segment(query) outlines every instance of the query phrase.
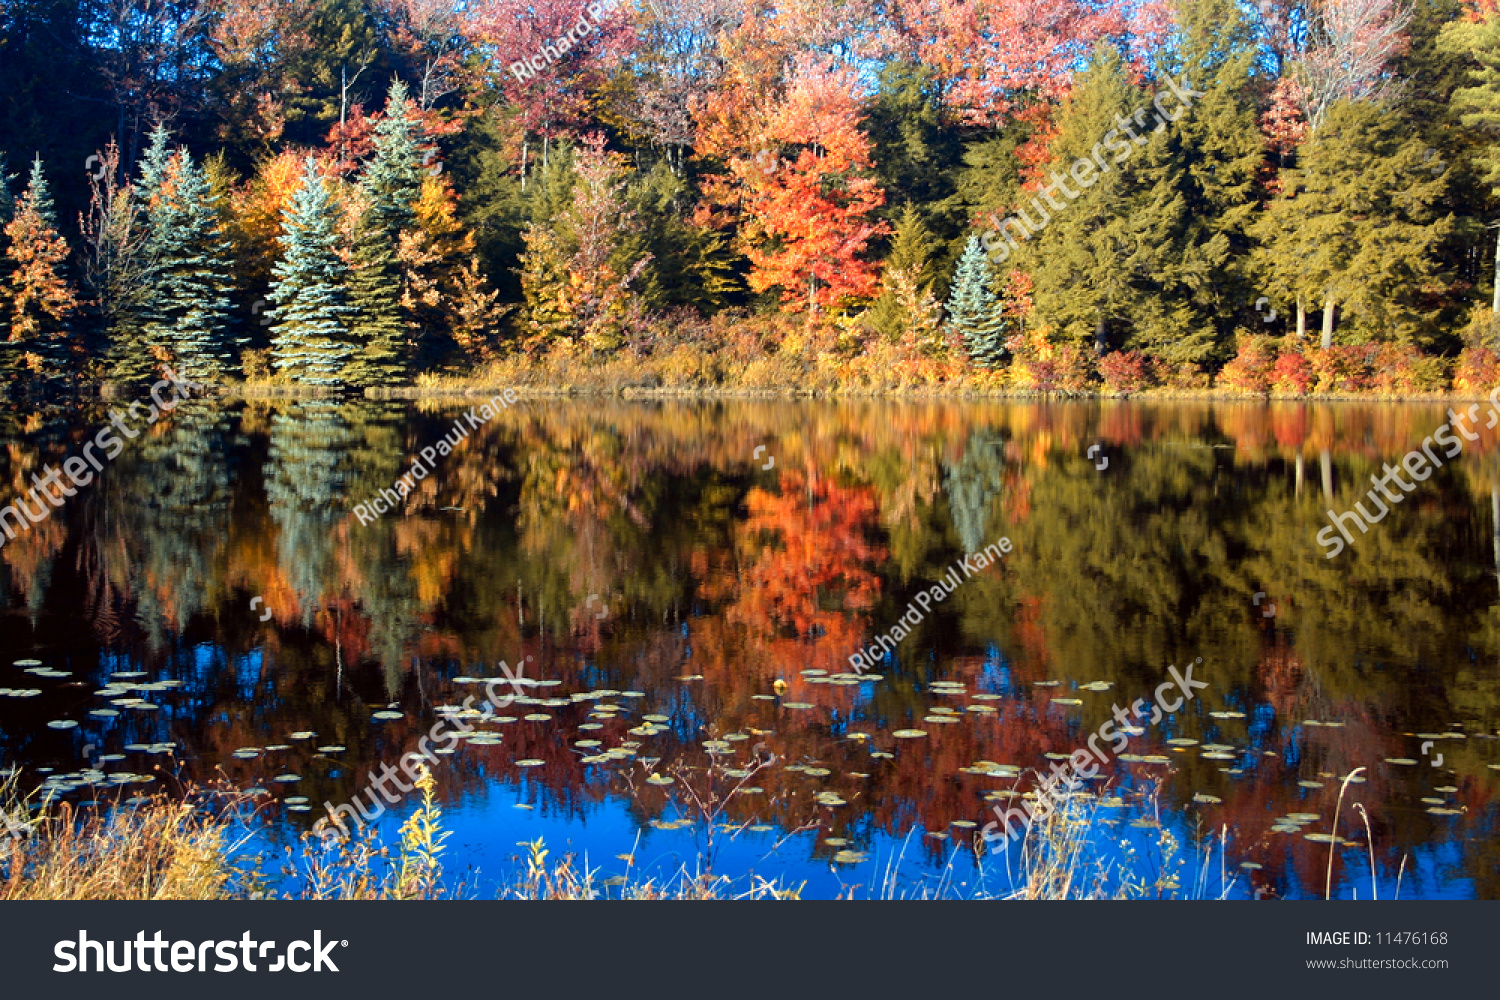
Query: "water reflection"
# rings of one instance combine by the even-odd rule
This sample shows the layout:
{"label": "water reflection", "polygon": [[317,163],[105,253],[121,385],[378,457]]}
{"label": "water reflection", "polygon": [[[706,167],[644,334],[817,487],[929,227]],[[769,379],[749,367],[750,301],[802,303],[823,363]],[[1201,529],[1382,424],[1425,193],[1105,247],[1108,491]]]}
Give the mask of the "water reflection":
{"label": "water reflection", "polygon": [[[941,404],[620,404],[527,400],[477,428],[389,514],[362,526],[351,509],[390,485],[451,426],[455,406],[330,400],[186,405],[137,439],[66,507],[1,548],[5,650],[49,673],[0,673],[0,739],[5,761],[77,798],[115,786],[78,770],[84,745],[103,771],[171,781],[224,775],[315,808],[274,813],[290,834],[363,789],[369,772],[401,758],[481,678],[530,655],[535,696],[443,760],[438,782],[461,833],[460,859],[494,871],[519,839],[543,833],[605,857],[631,849],[640,830],[673,860],[711,855],[717,870],[769,866],[837,892],[827,864],[840,849],[877,855],[917,829],[907,863],[935,871],[955,855],[977,877],[971,839],[1012,785],[976,761],[1036,768],[1081,746],[1118,705],[1149,696],[1168,668],[1202,657],[1200,699],[1138,737],[1108,775],[1112,794],[1159,787],[1160,819],[1186,840],[1228,829],[1231,866],[1250,861],[1234,892],[1321,895],[1329,847],[1305,836],[1330,829],[1341,776],[1363,765],[1369,778],[1346,794],[1337,881],[1344,895],[1370,887],[1364,828],[1349,804],[1368,808],[1382,897],[1391,895],[1404,857],[1402,896],[1498,895],[1491,843],[1500,622],[1500,437],[1485,434],[1334,561],[1313,541],[1329,510],[1347,510],[1378,472],[1447,420],[1441,405],[1029,403]],[[104,409],[0,415],[0,487],[17,494],[109,419]],[[1004,534],[1015,550],[934,606],[871,678],[847,676],[849,662],[959,559]],[[1129,794],[1107,827],[1128,841],[1151,827]],[[688,786],[723,801],[679,827]],[[732,796],[755,751],[777,759]],[[809,831],[765,860],[776,838],[798,828]]]}

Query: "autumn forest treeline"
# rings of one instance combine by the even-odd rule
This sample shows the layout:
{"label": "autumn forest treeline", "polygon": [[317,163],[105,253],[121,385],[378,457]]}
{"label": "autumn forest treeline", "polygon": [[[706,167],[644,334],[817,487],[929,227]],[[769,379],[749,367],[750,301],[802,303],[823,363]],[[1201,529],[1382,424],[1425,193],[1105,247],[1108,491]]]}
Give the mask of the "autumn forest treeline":
{"label": "autumn forest treeline", "polygon": [[[0,5],[0,220],[0,374],[9,385],[140,382],[170,365],[186,377],[353,388],[458,380],[570,386],[872,388],[919,386],[1056,391],[1220,388],[1275,393],[1485,391],[1500,382],[1494,222],[1500,202],[1500,12],[1492,0],[1144,0],[1096,5],[1078,0],[699,0],[623,3],[584,19],[587,4],[560,0],[5,0]],[[1167,92],[1193,96],[1169,124],[1137,116]],[[1075,169],[1103,145],[1119,151],[1101,174]]]}

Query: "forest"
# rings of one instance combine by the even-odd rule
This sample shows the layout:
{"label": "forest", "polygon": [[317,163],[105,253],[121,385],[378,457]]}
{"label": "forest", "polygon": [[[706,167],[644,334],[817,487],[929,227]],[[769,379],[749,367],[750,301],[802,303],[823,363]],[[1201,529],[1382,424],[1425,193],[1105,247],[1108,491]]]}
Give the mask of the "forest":
{"label": "forest", "polygon": [[[912,387],[1058,392],[1220,389],[1275,394],[1481,392],[1500,382],[1500,262],[1494,248],[1500,203],[1500,9],[1493,0],[1035,0],[641,0],[614,4],[534,0],[3,0],[0,4],[0,326],[0,379],[10,388],[141,383],[167,367],[201,381],[340,390],[478,383],[601,388],[867,390]],[[1065,179],[1109,142],[1123,151],[1075,191]],[[1169,91],[1179,99],[1174,119],[1128,128]]]}

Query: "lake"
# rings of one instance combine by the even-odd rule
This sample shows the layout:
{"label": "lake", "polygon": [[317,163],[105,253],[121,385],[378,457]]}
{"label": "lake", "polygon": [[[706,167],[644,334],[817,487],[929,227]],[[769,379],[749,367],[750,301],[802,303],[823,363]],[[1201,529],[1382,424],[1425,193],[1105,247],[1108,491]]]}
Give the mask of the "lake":
{"label": "lake", "polygon": [[[511,881],[529,840],[588,862],[602,880],[669,878],[680,870],[774,880],[809,897],[1003,894],[1015,872],[975,838],[1054,761],[1074,753],[1121,707],[1153,697],[1173,667],[1208,685],[1153,724],[1137,719],[1086,789],[1099,861],[1148,880],[1143,895],[1322,897],[1332,850],[1334,895],[1370,895],[1409,898],[1500,897],[1494,837],[1500,698],[1500,428],[1485,430],[1331,560],[1314,538],[1383,472],[1449,420],[1442,404],[1086,401],[631,402],[526,397],[486,422],[452,401],[195,401],[142,432],[50,516],[4,542],[0,762],[49,797],[103,803],[216,779],[263,790],[263,827],[246,850],[273,856],[407,753],[507,665],[525,664],[525,696],[481,719],[432,766],[448,829],[447,872],[487,896]],[[110,418],[105,406],[56,406],[4,413],[3,504],[82,448]],[[408,795],[376,821],[388,839],[416,799]],[[1010,551],[983,568],[962,561],[1004,537]]]}

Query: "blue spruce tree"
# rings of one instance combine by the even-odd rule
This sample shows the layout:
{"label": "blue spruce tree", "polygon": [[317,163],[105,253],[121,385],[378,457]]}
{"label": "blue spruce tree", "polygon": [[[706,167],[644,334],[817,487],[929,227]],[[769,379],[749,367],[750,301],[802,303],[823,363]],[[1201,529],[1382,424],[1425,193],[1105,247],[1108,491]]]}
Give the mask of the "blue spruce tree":
{"label": "blue spruce tree", "polygon": [[338,385],[354,349],[349,337],[349,322],[354,309],[346,302],[351,273],[334,248],[338,240],[336,211],[314,158],[307,158],[301,186],[283,214],[283,235],[278,238],[284,252],[273,268],[269,297],[275,306],[269,313],[275,322],[271,329],[273,364],[277,372],[309,384]]}
{"label": "blue spruce tree", "polygon": [[1002,313],[1002,307],[991,287],[993,276],[988,257],[978,236],[970,236],[955,274],[946,308],[950,327],[961,335],[967,353],[978,367],[993,368],[1002,364],[1005,352],[1004,343],[1007,324]]}
{"label": "blue spruce tree", "polygon": [[180,375],[207,381],[220,379],[234,364],[234,342],[230,325],[230,250],[219,221],[217,203],[202,165],[196,164],[185,148],[163,160],[165,131],[158,128],[143,167],[143,182],[148,183],[148,254],[150,261],[150,314],[143,328],[147,345],[170,356]]}

